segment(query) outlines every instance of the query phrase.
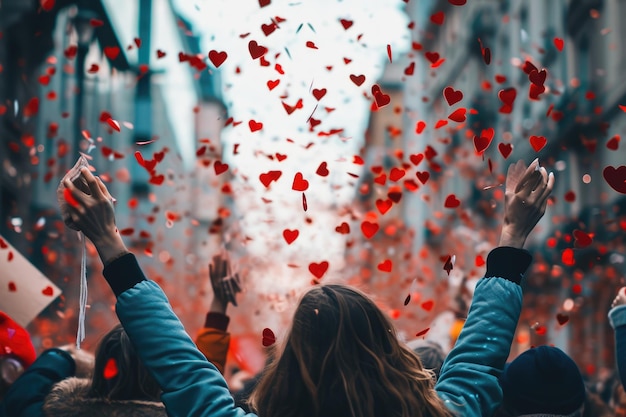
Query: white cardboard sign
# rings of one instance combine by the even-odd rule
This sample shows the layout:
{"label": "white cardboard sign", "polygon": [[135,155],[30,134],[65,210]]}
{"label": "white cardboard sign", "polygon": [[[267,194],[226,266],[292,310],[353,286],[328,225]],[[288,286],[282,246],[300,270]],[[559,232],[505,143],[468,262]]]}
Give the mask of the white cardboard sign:
{"label": "white cardboard sign", "polygon": [[0,309],[25,328],[37,315],[61,294],[61,290],[46,277],[21,254],[9,244],[7,240],[0,236]]}

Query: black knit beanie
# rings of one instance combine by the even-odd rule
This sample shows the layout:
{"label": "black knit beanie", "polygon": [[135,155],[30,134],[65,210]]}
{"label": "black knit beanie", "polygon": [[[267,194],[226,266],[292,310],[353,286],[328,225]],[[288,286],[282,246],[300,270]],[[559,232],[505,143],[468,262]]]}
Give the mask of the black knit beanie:
{"label": "black knit beanie", "polygon": [[517,357],[514,361],[507,365],[499,380],[503,391],[505,407],[512,409],[521,414],[527,414],[542,413],[562,415],[571,414],[582,406],[585,400],[585,385],[581,374],[577,366],[569,356],[556,347],[540,346],[528,350]]}

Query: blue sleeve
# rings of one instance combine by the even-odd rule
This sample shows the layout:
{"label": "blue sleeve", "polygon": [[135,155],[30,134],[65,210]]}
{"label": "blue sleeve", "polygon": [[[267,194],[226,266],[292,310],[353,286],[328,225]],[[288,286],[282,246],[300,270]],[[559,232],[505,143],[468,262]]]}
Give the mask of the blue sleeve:
{"label": "blue sleeve", "polygon": [[617,367],[622,385],[626,390],[626,309],[626,305],[620,305],[610,310],[609,315],[609,321],[615,332],[615,344]]}
{"label": "blue sleeve", "polygon": [[476,286],[472,303],[466,322],[454,347],[445,360],[435,389],[448,408],[458,415],[470,417],[491,416],[502,402],[502,393],[498,380],[509,354],[522,306],[522,290],[519,283],[532,258],[527,251],[511,248],[498,248],[491,252],[488,260],[486,277],[481,279]]}
{"label": "blue sleeve", "polygon": [[119,295],[116,306],[117,315],[136,349],[142,361],[163,390],[161,398],[170,416],[195,416],[230,417],[255,416],[246,413],[241,409],[235,407],[234,401],[225,381],[218,369],[206,359],[196,346],[173,311],[165,295],[159,286],[152,281],[142,280]]}
{"label": "blue sleeve", "polygon": [[43,352],[31,366],[14,382],[5,395],[0,407],[0,416],[23,417],[39,417],[43,415],[42,407],[47,396],[55,383],[74,375],[75,369],[75,362],[68,352],[58,349],[51,349]]}

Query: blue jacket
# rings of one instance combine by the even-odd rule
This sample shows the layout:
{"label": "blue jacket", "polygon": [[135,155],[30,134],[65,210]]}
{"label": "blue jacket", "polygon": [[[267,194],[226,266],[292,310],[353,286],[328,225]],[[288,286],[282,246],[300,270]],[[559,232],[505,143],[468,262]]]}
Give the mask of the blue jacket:
{"label": "blue jacket", "polygon": [[37,359],[13,384],[5,395],[3,400],[0,404],[0,417],[39,417],[43,415],[42,407],[46,398],[54,384],[75,374],[75,362],[68,352],[58,349],[50,349],[43,352]]}
{"label": "blue jacket", "polygon": [[615,307],[610,310],[608,315],[610,323],[614,330],[615,334],[615,344],[617,367],[622,385],[626,390],[626,305],[621,305]]}
{"label": "blue jacket", "polygon": [[[146,280],[134,256],[127,254],[108,265],[103,273],[117,296],[116,310],[119,318],[143,362],[163,389],[162,400],[171,416],[189,417],[193,416],[228,417],[255,416],[235,407],[231,394],[219,370],[206,359],[196,346],[173,311],[164,293],[155,282]],[[446,405],[460,416],[491,416],[503,400],[498,378],[508,357],[522,305],[521,279],[532,259],[527,251],[504,247],[493,250],[488,257],[486,278],[481,279],[477,285],[468,318],[455,346],[444,363],[436,390]]]}

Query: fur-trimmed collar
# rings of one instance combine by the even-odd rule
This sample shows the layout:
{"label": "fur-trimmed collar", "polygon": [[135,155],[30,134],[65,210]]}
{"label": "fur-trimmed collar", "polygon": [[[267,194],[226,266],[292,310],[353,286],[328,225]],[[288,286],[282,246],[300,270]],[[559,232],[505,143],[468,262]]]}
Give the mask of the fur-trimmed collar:
{"label": "fur-trimmed collar", "polygon": [[114,401],[98,398],[88,398],[90,383],[89,379],[82,379],[71,377],[56,384],[46,398],[43,408],[44,415],[48,417],[150,417],[166,417],[167,415],[164,405],[160,402],[140,401],[131,400],[127,401]]}

